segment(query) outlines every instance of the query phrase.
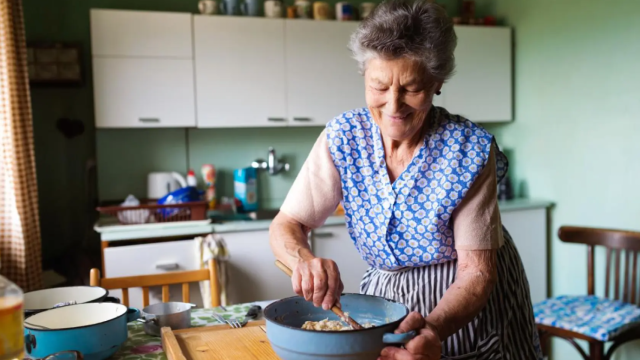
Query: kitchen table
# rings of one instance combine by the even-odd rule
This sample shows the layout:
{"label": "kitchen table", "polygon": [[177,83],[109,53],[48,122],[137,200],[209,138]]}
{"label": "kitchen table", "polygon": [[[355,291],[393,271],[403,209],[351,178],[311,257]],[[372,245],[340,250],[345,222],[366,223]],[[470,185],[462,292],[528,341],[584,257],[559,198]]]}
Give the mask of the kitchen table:
{"label": "kitchen table", "polygon": [[[119,351],[110,358],[110,360],[167,360],[166,355],[162,347],[161,338],[148,335],[144,332],[143,324],[139,322],[135,321],[128,324],[128,338]],[[259,305],[265,308],[271,301],[259,302],[227,306],[223,309],[219,307],[214,309],[192,309],[191,313],[192,327],[198,327],[216,325],[221,324],[212,315],[214,312],[221,315],[226,319],[233,317],[242,319],[252,305]]]}

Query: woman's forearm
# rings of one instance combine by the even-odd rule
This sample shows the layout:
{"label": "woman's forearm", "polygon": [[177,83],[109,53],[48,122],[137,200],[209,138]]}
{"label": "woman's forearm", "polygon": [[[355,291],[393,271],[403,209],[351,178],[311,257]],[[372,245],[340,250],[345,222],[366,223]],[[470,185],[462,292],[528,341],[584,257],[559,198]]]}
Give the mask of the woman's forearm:
{"label": "woman's forearm", "polygon": [[308,234],[310,230],[284,213],[279,213],[273,221],[270,227],[270,245],[276,258],[285,264],[292,270],[299,261],[307,261],[313,259],[314,255],[311,251],[308,241]]}
{"label": "woman's forearm", "polygon": [[292,285],[295,293],[302,296],[308,301],[313,301],[315,306],[321,306],[326,310],[339,303],[340,295],[344,288],[337,265],[333,260],[328,259],[316,258],[311,251],[308,239],[309,228],[303,225],[284,213],[280,213],[274,220],[270,228],[270,244],[275,257],[292,269]]}
{"label": "woman's forearm", "polygon": [[496,250],[483,250],[467,251],[459,250],[458,255],[458,267],[455,281],[449,288],[431,313],[426,318],[428,325],[434,327],[442,341],[449,337],[474,319],[487,303],[497,281],[496,256]]}

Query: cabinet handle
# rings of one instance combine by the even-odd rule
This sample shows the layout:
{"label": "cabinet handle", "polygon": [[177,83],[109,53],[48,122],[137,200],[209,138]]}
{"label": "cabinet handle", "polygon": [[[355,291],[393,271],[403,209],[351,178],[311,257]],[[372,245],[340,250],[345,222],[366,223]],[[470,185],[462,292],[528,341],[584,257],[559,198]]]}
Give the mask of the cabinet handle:
{"label": "cabinet handle", "polygon": [[179,265],[176,263],[168,263],[166,264],[156,264],[155,267],[156,269],[165,270],[175,270],[179,268]]}
{"label": "cabinet handle", "polygon": [[284,122],[285,120],[285,118],[274,117],[270,117],[269,116],[268,121],[273,122]]}
{"label": "cabinet handle", "polygon": [[314,237],[317,238],[330,238],[334,236],[335,235],[331,232],[316,232],[315,234],[314,232]]}
{"label": "cabinet handle", "polygon": [[159,123],[160,121],[160,119],[158,118],[139,118],[139,121],[143,123]]}
{"label": "cabinet handle", "polygon": [[304,122],[308,122],[312,121],[312,119],[308,117],[294,117],[293,120],[295,121]]}

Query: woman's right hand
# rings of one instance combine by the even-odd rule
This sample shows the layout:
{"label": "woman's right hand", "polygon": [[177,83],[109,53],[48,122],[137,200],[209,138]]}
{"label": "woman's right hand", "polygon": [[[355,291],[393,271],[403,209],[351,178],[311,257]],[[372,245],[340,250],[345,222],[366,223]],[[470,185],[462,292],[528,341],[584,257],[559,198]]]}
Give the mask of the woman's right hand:
{"label": "woman's right hand", "polygon": [[315,257],[309,260],[300,260],[293,269],[292,282],[294,292],[308,301],[312,301],[315,307],[321,307],[326,310],[335,305],[339,306],[340,296],[344,288],[337,265],[333,260]]}

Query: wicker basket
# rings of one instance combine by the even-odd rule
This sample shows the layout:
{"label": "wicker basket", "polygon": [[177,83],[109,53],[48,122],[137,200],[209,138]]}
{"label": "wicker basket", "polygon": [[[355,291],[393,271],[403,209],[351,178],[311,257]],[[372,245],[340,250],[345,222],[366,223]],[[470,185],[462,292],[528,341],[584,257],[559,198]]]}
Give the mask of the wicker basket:
{"label": "wicker basket", "polygon": [[136,206],[105,206],[97,207],[97,211],[103,214],[117,218],[118,222],[122,224],[164,223],[169,222],[202,220],[206,219],[208,201],[199,201],[176,204],[160,205],[152,201],[148,201],[147,203]]}

